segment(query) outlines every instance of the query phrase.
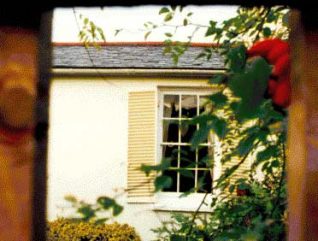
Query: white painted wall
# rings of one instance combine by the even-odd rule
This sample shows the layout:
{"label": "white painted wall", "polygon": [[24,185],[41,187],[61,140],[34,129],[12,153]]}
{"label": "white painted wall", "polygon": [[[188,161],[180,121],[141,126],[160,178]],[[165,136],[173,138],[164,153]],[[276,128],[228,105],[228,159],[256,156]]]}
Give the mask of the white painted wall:
{"label": "white painted wall", "polygon": [[[128,119],[128,93],[131,91],[156,90],[158,86],[207,86],[206,80],[191,80],[153,79],[147,78],[141,79],[123,78],[109,78],[102,80],[91,78],[74,79],[64,78],[56,78],[52,80],[50,95],[50,119],[48,165],[48,219],[52,220],[59,216],[67,215],[67,209],[63,210],[59,207],[67,207],[64,196],[68,194],[74,195],[80,199],[90,202],[95,201],[97,197],[102,195],[115,196],[122,192],[126,188],[127,176]],[[159,226],[161,221],[166,220],[169,216],[168,212],[154,212],[155,204],[126,204],[126,194],[118,196],[117,201],[124,206],[124,212],[118,217],[117,221],[130,224],[135,227],[145,241],[153,240],[154,236],[150,229]]]}

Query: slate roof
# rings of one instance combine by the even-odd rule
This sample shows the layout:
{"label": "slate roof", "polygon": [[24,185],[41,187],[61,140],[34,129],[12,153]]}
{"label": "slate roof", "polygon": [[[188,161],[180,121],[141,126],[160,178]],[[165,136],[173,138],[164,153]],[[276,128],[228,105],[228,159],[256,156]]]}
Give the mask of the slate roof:
{"label": "slate roof", "polygon": [[195,59],[204,48],[203,44],[192,45],[184,55],[180,57],[178,65],[175,66],[170,56],[163,54],[163,43],[149,44],[143,44],[120,43],[118,44],[105,44],[99,49],[93,47],[85,48],[84,46],[77,44],[55,44],[53,47],[53,68],[106,68],[110,69],[123,68],[163,69],[207,69],[211,70],[216,69],[224,69],[223,58],[217,53],[213,53],[209,62],[205,58]]}

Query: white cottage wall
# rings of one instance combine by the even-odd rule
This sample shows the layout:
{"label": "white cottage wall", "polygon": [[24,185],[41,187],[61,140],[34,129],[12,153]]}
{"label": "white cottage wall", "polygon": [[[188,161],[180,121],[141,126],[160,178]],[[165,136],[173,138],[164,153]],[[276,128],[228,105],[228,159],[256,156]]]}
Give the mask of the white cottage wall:
{"label": "white cottage wall", "polygon": [[155,235],[149,230],[160,225],[160,221],[169,218],[169,212],[153,212],[154,204],[128,204],[124,190],[127,185],[127,158],[128,136],[128,92],[133,91],[154,91],[160,86],[190,87],[208,87],[207,80],[189,79],[133,78],[126,77],[116,78],[106,78],[102,80],[95,78],[66,78],[54,78],[51,85],[50,96],[49,118],[50,123],[49,134],[48,163],[48,219],[53,220],[60,216],[68,215],[68,204],[64,200],[65,195],[71,194],[82,200],[93,202],[99,196],[107,195],[113,197],[118,195],[118,202],[124,206],[124,211],[116,220],[122,223],[127,223],[134,226],[144,241],[151,241]]}

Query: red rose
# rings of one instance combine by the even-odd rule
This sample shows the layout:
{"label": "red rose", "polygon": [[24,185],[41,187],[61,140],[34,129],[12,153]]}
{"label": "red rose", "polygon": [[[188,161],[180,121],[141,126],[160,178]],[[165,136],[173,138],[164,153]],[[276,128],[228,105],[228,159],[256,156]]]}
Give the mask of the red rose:
{"label": "red rose", "polygon": [[260,56],[266,59],[269,64],[273,65],[272,75],[268,82],[267,92],[274,104],[280,107],[285,108],[289,106],[291,99],[290,69],[290,64],[289,47],[288,43],[279,39],[267,39],[258,42],[253,45],[247,52],[249,57]]}
{"label": "red rose", "polygon": [[282,76],[289,75],[290,69],[290,61],[289,54],[283,54],[276,62],[274,66],[272,74],[277,77]]}
{"label": "red rose", "polygon": [[283,78],[285,79],[281,79],[279,82],[278,81],[274,92],[272,95],[272,99],[275,104],[284,108],[288,107],[290,105],[291,99],[291,94],[290,96],[291,91],[291,87],[290,83],[289,78]]}
{"label": "red rose", "polygon": [[248,188],[246,189],[242,189],[238,187],[237,186],[236,192],[237,196],[250,196],[251,194],[250,190]]}
{"label": "red rose", "polygon": [[247,194],[247,190],[238,189],[236,190],[237,196],[246,196]]}

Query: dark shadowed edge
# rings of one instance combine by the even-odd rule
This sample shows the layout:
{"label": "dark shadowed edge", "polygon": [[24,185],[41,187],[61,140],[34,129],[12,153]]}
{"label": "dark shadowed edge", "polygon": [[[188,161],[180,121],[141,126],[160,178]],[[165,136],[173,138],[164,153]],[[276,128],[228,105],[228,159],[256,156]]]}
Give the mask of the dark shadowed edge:
{"label": "dark shadowed edge", "polygon": [[35,123],[36,123],[34,135],[36,141],[33,172],[32,222],[32,234],[31,241],[46,241],[46,209],[47,201],[46,203],[47,191],[47,166],[48,124],[49,85],[51,62],[51,40],[52,20],[53,12],[49,12],[43,12],[41,18],[39,31],[38,54],[38,71],[37,94],[37,100],[35,108]]}

